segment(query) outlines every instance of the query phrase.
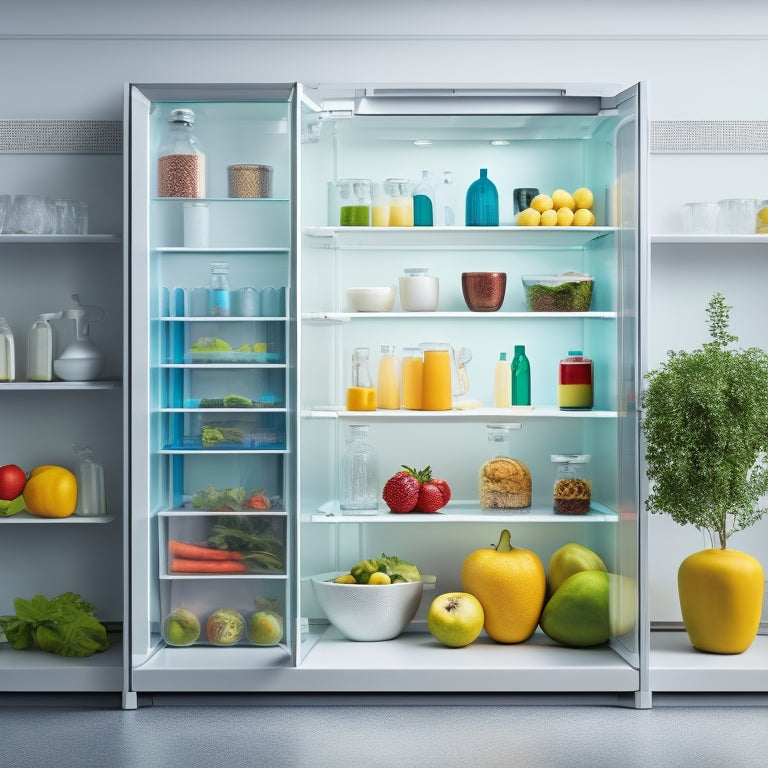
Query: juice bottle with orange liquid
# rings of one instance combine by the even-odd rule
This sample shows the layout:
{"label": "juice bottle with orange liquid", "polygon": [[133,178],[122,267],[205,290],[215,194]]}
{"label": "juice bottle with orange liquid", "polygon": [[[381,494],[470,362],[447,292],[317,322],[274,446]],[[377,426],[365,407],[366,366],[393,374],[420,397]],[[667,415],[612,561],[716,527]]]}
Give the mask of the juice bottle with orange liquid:
{"label": "juice bottle with orange liquid", "polygon": [[441,343],[424,343],[420,345],[423,355],[422,406],[423,410],[452,410],[452,371],[451,348],[449,344]]}
{"label": "juice bottle with orange liquid", "polygon": [[352,383],[346,393],[346,411],[372,411],[377,409],[376,390],[368,366],[369,348],[356,348],[353,353],[352,360]]}
{"label": "juice bottle with orange liquid", "polygon": [[423,363],[422,352],[417,348],[404,348],[402,355],[401,367],[402,391],[402,404],[405,409],[422,410]]}
{"label": "juice bottle with orange liquid", "polygon": [[396,354],[396,348],[392,345],[382,345],[377,374],[377,408],[392,410],[399,410],[401,403],[401,381],[400,362]]}

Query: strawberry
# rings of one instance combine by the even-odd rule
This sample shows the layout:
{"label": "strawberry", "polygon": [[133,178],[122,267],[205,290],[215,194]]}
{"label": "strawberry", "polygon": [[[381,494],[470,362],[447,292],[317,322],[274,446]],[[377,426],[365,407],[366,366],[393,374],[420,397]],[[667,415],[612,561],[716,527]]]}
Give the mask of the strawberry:
{"label": "strawberry", "polygon": [[428,482],[421,485],[419,490],[417,502],[414,511],[426,513],[434,513],[445,505],[443,493],[439,486],[431,482]]}
{"label": "strawberry", "polygon": [[438,478],[433,478],[431,481],[432,484],[437,485],[440,489],[442,493],[444,501],[444,504],[446,504],[450,501],[451,497],[451,492],[450,488],[448,484],[445,480]]}
{"label": "strawberry", "polygon": [[403,471],[399,471],[386,482],[381,495],[393,513],[407,513],[412,511],[416,505],[419,495],[420,481],[414,472],[405,466]]}

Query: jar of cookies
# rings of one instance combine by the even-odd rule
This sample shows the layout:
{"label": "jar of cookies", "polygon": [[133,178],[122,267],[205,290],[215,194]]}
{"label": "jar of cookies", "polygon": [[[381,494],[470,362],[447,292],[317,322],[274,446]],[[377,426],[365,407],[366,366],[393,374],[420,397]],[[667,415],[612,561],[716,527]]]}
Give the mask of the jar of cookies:
{"label": "jar of cookies", "polygon": [[553,509],[557,514],[568,515],[584,515],[589,512],[591,497],[591,481],[588,475],[588,467],[591,457],[583,454],[560,454],[551,456],[551,460],[555,467],[555,477],[553,491]]}
{"label": "jar of cookies", "polygon": [[497,424],[488,426],[488,440],[493,443],[495,456],[483,464],[479,473],[479,503],[483,512],[527,511],[531,504],[532,481],[528,467],[520,459],[508,457],[508,434],[510,429],[520,429],[522,424]]}

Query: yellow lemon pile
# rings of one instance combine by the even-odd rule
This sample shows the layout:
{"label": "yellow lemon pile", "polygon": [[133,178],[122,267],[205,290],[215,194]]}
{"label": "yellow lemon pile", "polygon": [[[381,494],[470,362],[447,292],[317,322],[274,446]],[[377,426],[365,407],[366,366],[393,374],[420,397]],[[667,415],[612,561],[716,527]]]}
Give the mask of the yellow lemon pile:
{"label": "yellow lemon pile", "polygon": [[583,187],[575,190],[572,194],[563,189],[556,189],[551,196],[547,194],[540,194],[533,198],[529,208],[519,212],[516,222],[518,226],[591,226],[595,224],[595,217],[591,210],[594,200],[594,196],[590,189]]}

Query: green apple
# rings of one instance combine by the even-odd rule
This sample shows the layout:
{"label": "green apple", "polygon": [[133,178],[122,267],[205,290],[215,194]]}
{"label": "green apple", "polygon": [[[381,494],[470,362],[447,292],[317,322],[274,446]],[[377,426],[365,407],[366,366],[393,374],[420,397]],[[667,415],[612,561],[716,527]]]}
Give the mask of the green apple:
{"label": "green apple", "polygon": [[592,550],[576,542],[570,542],[558,549],[550,559],[547,571],[547,595],[550,599],[560,586],[573,574],[583,571],[598,571],[607,572],[607,567],[601,558]]}
{"label": "green apple", "polygon": [[427,625],[430,632],[438,641],[449,647],[463,647],[473,642],[483,629],[485,617],[481,603],[471,594],[464,592],[451,592],[442,594],[433,600],[428,611],[427,620]]}
{"label": "green apple", "polygon": [[248,620],[247,629],[247,638],[254,644],[267,646],[279,643],[283,636],[283,620],[281,616],[275,612],[270,610],[264,610],[253,613]]}

